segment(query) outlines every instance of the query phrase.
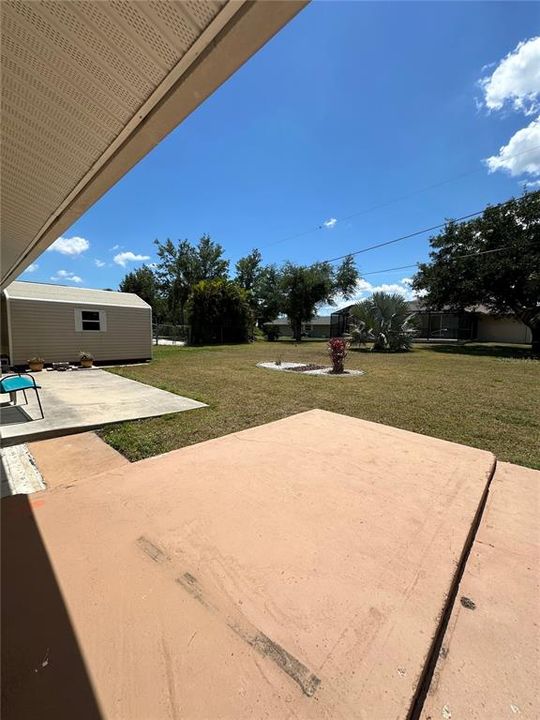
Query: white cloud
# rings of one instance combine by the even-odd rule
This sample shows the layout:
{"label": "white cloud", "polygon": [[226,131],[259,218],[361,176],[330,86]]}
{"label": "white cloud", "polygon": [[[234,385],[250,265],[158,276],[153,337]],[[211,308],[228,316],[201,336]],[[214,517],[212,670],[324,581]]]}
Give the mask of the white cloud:
{"label": "white cloud", "polygon": [[118,244],[116,244],[110,248],[109,249],[110,252],[120,249],[121,249],[122,246]]}
{"label": "white cloud", "polygon": [[107,264],[105,262],[98,259],[95,259],[95,265],[99,268],[103,267]]}
{"label": "white cloud", "polygon": [[507,104],[511,104],[513,109],[529,115],[536,113],[539,107],[540,93],[540,37],[535,37],[519,43],[516,48],[500,61],[492,74],[481,79],[480,84],[483,90],[485,105],[490,110],[500,110]]}
{"label": "white cloud", "polygon": [[323,222],[323,226],[328,229],[332,229],[336,224],[338,219],[334,218],[329,218],[329,219]]}
{"label": "white cloud", "polygon": [[150,256],[143,255],[139,254],[135,254],[131,251],[127,251],[115,255],[113,259],[116,264],[126,267],[128,262],[133,262],[142,261],[150,259]]}
{"label": "white cloud", "polygon": [[498,155],[489,157],[485,161],[491,173],[501,169],[507,171],[513,176],[528,174],[533,176],[540,175],[540,117],[531,122],[528,126],[516,132],[510,139],[508,143],[500,148]]}
{"label": "white cloud", "polygon": [[326,306],[322,307],[317,311],[321,315],[330,314],[339,308],[356,303],[370,296],[375,292],[382,292],[401,295],[407,300],[412,300],[426,293],[422,292],[416,293],[411,289],[412,279],[407,277],[396,283],[383,283],[375,285],[361,277],[357,282],[355,292],[351,298],[346,299],[340,294],[336,296],[335,300],[336,306]]}
{"label": "white cloud", "polygon": [[86,251],[90,246],[89,241],[81,237],[74,236],[70,238],[59,237],[48,249],[48,251],[55,251],[68,256],[76,256]]}
{"label": "white cloud", "polygon": [[532,190],[530,189],[540,188],[540,180],[535,180],[537,181],[525,181],[524,186],[526,190]]}
{"label": "white cloud", "polygon": [[33,263],[29,265],[24,272],[25,273],[32,273],[36,271],[39,267],[40,266],[36,263]]}
{"label": "white cloud", "polygon": [[81,277],[69,271],[63,270],[58,270],[55,275],[50,278],[51,280],[56,281],[63,280],[69,282],[79,283],[83,282]]}

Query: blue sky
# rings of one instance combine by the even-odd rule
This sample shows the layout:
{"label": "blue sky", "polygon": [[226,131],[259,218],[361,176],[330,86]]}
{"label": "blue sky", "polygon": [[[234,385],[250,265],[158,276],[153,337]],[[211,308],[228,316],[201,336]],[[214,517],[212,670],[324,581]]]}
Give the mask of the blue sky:
{"label": "blue sky", "polygon": [[[71,227],[54,247],[42,255],[21,279],[116,288],[124,273],[155,258],[153,238],[186,238],[195,242],[204,232],[223,245],[232,264],[254,247],[260,248],[266,263],[291,260],[302,263],[330,258],[477,210],[520,193],[524,182],[540,178],[538,99],[540,95],[540,41],[531,41],[540,26],[540,4],[528,2],[419,2],[314,2],[294,19],[256,55]],[[366,273],[426,259],[428,235],[358,256],[359,270]],[[368,275],[359,288],[359,296],[380,285],[408,287],[401,281],[414,270]],[[322,226],[323,228],[294,239],[284,239]],[[491,172],[484,161],[491,156]]]}

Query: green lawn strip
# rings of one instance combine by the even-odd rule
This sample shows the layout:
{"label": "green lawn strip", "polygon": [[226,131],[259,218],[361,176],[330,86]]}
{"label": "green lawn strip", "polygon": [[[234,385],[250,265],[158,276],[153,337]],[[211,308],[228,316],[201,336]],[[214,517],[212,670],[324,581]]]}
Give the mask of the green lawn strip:
{"label": "green lawn strip", "polygon": [[154,360],[147,365],[110,369],[114,373],[207,403],[208,408],[111,426],[100,431],[103,438],[132,461],[141,459],[315,408],[320,408],[409,430],[492,451],[500,459],[540,469],[540,402],[540,363],[524,358],[524,349],[473,344],[466,347],[416,346],[410,354],[378,354],[361,351],[350,351],[345,367],[364,370],[366,374],[355,378],[312,377],[257,368],[256,362],[278,360],[329,365],[325,342],[294,343],[284,340],[274,343],[259,341],[250,345],[204,347],[200,348],[155,347]]}

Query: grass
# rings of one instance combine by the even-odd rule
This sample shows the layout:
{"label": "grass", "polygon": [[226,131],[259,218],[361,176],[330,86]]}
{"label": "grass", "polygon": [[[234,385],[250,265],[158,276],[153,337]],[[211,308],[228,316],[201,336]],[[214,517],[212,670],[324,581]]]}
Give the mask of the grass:
{"label": "grass", "polygon": [[314,408],[320,408],[401,428],[492,451],[499,459],[540,469],[540,402],[540,363],[526,359],[525,349],[484,345],[452,346],[417,346],[411,353],[390,355],[351,350],[345,367],[366,370],[365,376],[351,378],[311,377],[256,368],[256,362],[277,360],[328,365],[325,342],[308,342],[297,345],[289,341],[273,343],[259,341],[251,345],[192,348],[164,347],[155,348],[155,358],[149,365],[115,368],[111,372],[208,403],[209,408],[106,427],[101,433],[107,442],[133,461],[258,425]]}

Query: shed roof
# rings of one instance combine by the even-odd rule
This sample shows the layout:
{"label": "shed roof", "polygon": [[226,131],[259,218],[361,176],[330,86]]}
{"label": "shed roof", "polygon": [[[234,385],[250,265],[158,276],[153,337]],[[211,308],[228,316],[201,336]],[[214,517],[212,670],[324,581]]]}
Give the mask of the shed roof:
{"label": "shed roof", "polygon": [[83,288],[51,284],[20,281],[14,281],[3,291],[9,299],[31,300],[53,302],[59,302],[79,304],[89,304],[105,306],[116,306],[146,308],[151,307],[136,294],[113,291]]}

